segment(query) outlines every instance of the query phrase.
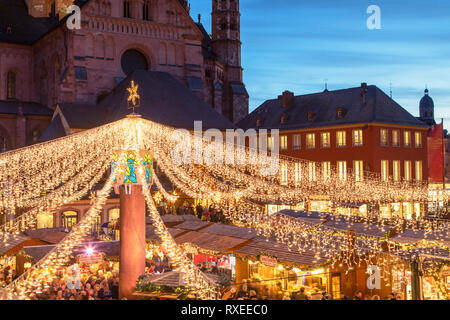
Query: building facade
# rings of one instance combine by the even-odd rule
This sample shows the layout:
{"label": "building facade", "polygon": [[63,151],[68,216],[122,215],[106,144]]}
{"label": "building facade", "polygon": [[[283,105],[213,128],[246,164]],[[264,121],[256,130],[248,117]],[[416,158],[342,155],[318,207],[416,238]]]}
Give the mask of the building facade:
{"label": "building facade", "polygon": [[[246,129],[280,129],[279,142],[280,154],[287,156],[315,162],[315,165],[304,168],[309,171],[309,179],[315,180],[318,175],[331,175],[332,171],[340,180],[355,179],[362,181],[366,178],[377,178],[383,181],[418,183],[426,183],[428,176],[427,137],[428,125],[416,119],[377,87],[363,83],[360,87],[334,91],[325,90],[321,93],[299,96],[287,91],[274,100],[267,101],[238,124]],[[413,203],[397,203],[380,207],[381,214],[388,217],[393,213],[410,219],[423,213],[423,204]],[[304,209],[321,211],[330,210],[327,199],[322,199]],[[283,179],[294,180],[298,175],[291,173]],[[274,141],[268,141],[269,147]],[[358,208],[363,211],[368,208]],[[282,177],[284,172],[280,169]]]}
{"label": "building facade", "polygon": [[[51,119],[52,111],[59,104],[96,105],[134,70],[142,69],[152,71],[167,72],[183,83],[194,93],[218,112],[235,122],[241,120],[248,112],[248,96],[243,80],[241,62],[240,21],[239,0],[212,0],[212,38],[208,35],[200,21],[196,22],[189,15],[190,8],[185,0],[149,0],[101,1],[0,0],[0,103],[9,105],[0,109],[0,128],[2,148],[8,150],[23,146],[23,140],[30,141],[45,129]],[[81,29],[69,29],[66,24],[68,17],[64,11],[65,5],[73,2],[81,8]],[[19,128],[24,125],[20,121],[22,115],[27,119],[24,130]],[[33,111],[26,108],[27,103],[35,104]],[[22,103],[24,112],[21,116],[18,108]]]}

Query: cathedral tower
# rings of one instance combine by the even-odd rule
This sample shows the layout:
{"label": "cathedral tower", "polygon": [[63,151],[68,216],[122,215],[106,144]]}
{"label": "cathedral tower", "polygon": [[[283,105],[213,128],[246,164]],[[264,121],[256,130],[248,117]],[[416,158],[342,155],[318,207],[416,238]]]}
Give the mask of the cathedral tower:
{"label": "cathedral tower", "polygon": [[212,49],[219,61],[225,64],[226,73],[224,80],[223,109],[223,114],[235,123],[239,121],[248,114],[248,95],[243,82],[243,70],[241,64],[241,51],[240,30],[240,19],[239,0],[212,0]]}

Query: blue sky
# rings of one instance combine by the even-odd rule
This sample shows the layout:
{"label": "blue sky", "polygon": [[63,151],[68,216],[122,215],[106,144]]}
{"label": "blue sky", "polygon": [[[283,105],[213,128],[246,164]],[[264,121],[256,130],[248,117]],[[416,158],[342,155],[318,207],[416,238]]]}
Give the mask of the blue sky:
{"label": "blue sky", "polygon": [[[434,100],[436,119],[444,118],[445,128],[450,128],[450,1],[444,0],[411,1],[387,0],[317,0],[240,0],[241,20],[242,62],[244,69],[244,81],[250,96],[250,110],[256,109],[264,100],[275,98],[285,90],[293,91],[297,95],[323,91],[326,78],[329,90],[359,86],[361,82],[376,85],[388,94],[392,83],[393,99],[414,115],[419,116],[418,104],[427,85]],[[201,13],[204,26],[210,32],[212,0],[191,0],[191,16],[197,21],[197,14]],[[381,10],[381,30],[369,30],[365,23],[369,16],[366,12],[369,5],[378,5]]]}

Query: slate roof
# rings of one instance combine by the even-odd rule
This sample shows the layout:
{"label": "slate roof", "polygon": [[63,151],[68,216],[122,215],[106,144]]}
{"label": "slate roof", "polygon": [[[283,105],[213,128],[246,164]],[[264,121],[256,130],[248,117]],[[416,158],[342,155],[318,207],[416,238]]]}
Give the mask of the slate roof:
{"label": "slate roof", "polygon": [[59,138],[66,136],[66,132],[62,123],[61,118],[59,114],[57,114],[43,133],[39,139],[40,142],[43,142]]}
{"label": "slate roof", "polygon": [[19,106],[22,106],[22,113],[25,115],[33,115],[52,116],[53,110],[50,109],[37,103],[31,102],[24,102],[13,100],[0,100],[0,114],[17,114],[19,111]]}
{"label": "slate roof", "polygon": [[136,111],[144,118],[149,120],[178,128],[193,129],[194,125],[194,121],[203,121],[203,129],[212,128],[222,129],[233,128],[237,127],[189,90],[183,83],[175,78],[171,74],[164,72],[156,72],[141,70],[136,70],[120,83],[113,92],[104,98],[98,106],[106,109],[108,114],[107,121],[110,122],[118,120],[131,113],[127,106],[128,89],[132,80],[139,85],[139,93],[141,97],[141,107]]}
{"label": "slate roof", "polygon": [[[120,241],[100,241],[96,242],[84,243],[77,246],[76,247],[73,252],[74,256],[84,253],[85,247],[89,246],[93,247],[97,252],[103,252],[108,257],[119,256],[120,245]],[[29,255],[34,258],[36,262],[41,259],[55,247],[55,245],[47,245],[43,246],[33,246],[23,247],[23,250]]]}
{"label": "slate roof", "polygon": [[68,123],[70,128],[81,129],[89,129],[105,123],[105,120],[107,116],[107,111],[103,108],[98,108],[94,105],[74,104],[57,104],[62,113],[65,119]]}
{"label": "slate roof", "polygon": [[[372,85],[366,87],[367,91],[364,104],[361,92],[361,87],[352,88],[333,91],[325,91],[319,93],[295,96],[290,104],[286,107],[282,107],[282,102],[280,98],[266,101],[246,117],[238,123],[238,126],[247,129],[256,127],[256,121],[259,117],[261,121],[261,125],[257,128],[278,129],[297,129],[349,124],[373,122],[419,126],[424,127],[426,125],[417,119],[393,100],[377,87]],[[343,108],[345,114],[342,118],[337,118],[337,108]],[[308,120],[308,112],[312,112],[314,116],[312,120]],[[283,125],[280,120],[283,114],[285,118]]]}
{"label": "slate roof", "polygon": [[[177,128],[194,129],[194,121],[202,121],[203,129],[215,128],[220,129],[236,129],[235,125],[198,97],[181,82],[168,73],[140,70],[136,70],[125,79],[97,105],[69,104],[58,104],[59,109],[70,128],[79,129],[89,129],[122,119],[132,111],[127,108],[128,89],[133,79],[139,86],[139,93],[141,97],[140,107],[136,109],[136,113],[142,114],[142,118]],[[43,134],[40,141],[46,141],[58,138],[66,135],[60,116],[56,115],[47,129]]]}

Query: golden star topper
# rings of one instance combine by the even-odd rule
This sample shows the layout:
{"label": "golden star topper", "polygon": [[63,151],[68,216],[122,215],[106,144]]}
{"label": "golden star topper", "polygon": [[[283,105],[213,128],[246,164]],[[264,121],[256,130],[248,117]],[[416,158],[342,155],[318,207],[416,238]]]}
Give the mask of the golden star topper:
{"label": "golden star topper", "polygon": [[[127,101],[128,105],[128,108],[130,109],[132,108],[134,114],[134,108],[139,107],[140,107],[140,96],[138,93],[139,85],[137,84],[132,80],[131,83],[131,87],[127,88],[127,90],[129,94]],[[131,101],[131,105],[130,103]]]}

